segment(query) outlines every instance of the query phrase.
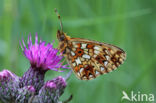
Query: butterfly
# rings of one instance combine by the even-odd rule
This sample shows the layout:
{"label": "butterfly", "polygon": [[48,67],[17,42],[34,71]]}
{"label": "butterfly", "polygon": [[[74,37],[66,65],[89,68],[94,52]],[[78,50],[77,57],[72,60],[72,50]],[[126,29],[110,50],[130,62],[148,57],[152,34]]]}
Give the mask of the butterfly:
{"label": "butterfly", "polygon": [[65,58],[75,74],[79,79],[84,80],[90,80],[95,78],[103,74],[106,74],[113,71],[114,70],[122,64],[126,58],[126,53],[120,48],[116,46],[110,44],[104,43],[99,42],[91,40],[78,38],[72,38],[65,33],[63,31],[63,27],[61,19],[56,9],[55,10],[55,11],[60,21],[61,30],[58,30],[57,33],[57,37],[59,41],[59,50]]}

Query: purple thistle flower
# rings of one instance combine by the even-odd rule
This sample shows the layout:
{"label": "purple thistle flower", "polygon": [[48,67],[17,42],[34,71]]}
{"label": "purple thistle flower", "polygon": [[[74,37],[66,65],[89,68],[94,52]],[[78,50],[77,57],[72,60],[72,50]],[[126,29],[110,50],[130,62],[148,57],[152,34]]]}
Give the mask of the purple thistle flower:
{"label": "purple thistle flower", "polygon": [[[3,102],[9,103],[9,100],[15,100],[16,94],[18,91],[17,87],[18,89],[19,87],[19,77],[14,74],[11,72],[7,70],[2,70],[4,71],[0,72],[0,99],[4,101]],[[9,92],[12,91],[12,93]]]}
{"label": "purple thistle flower", "polygon": [[60,62],[63,57],[64,56],[58,55],[58,49],[53,48],[53,45],[49,43],[46,45],[45,46],[45,41],[42,41],[38,42],[38,37],[36,33],[34,46],[32,43],[31,36],[32,35],[28,36],[28,40],[27,42],[28,46],[27,48],[24,41],[22,38],[23,46],[21,44],[21,47],[23,51],[25,56],[30,62],[31,66],[29,70],[25,73],[21,79],[20,85],[21,89],[23,86],[27,86],[31,85],[34,86],[37,94],[38,92],[44,84],[44,76],[47,70],[53,70],[58,71],[57,67],[58,68],[62,68],[66,69],[70,68],[65,65],[61,65],[63,64]]}
{"label": "purple thistle flower", "polygon": [[[57,77],[54,79],[46,82],[42,88],[40,89],[39,94],[35,97],[36,99],[35,98],[34,101],[36,103],[58,103],[60,101],[58,101],[61,94],[62,96],[62,92],[63,93],[66,86],[66,81],[65,83],[64,77],[63,79],[60,75],[59,77]],[[49,99],[47,98],[49,97],[51,97],[51,99]],[[36,101],[36,100],[40,100],[41,101]],[[48,100],[47,99],[49,100],[48,101],[49,102],[46,102]],[[39,99],[36,98],[41,98]]]}
{"label": "purple thistle flower", "polygon": [[59,62],[62,60],[63,56],[59,55],[57,55],[58,53],[58,49],[53,48],[53,45],[49,43],[46,46],[45,41],[38,41],[38,37],[36,33],[35,40],[35,44],[33,45],[32,43],[31,36],[32,35],[28,36],[28,42],[27,40],[28,47],[29,48],[27,48],[23,39],[22,40],[23,45],[20,43],[22,49],[26,58],[30,61],[31,66],[37,68],[41,68],[43,70],[49,70],[49,69],[53,70],[58,71],[58,68],[68,69],[70,68],[66,66],[68,65],[61,65],[63,64]]}
{"label": "purple thistle flower", "polygon": [[40,40],[40,42],[38,42],[38,37],[36,33],[35,40],[35,44],[32,44],[31,36],[32,35],[28,36],[28,46],[26,46],[23,39],[22,40],[22,44],[20,43],[22,49],[25,56],[30,62],[31,65],[29,69],[24,74],[22,77],[19,77],[7,70],[3,70],[0,74],[0,101],[4,102],[5,103],[51,103],[58,103],[59,101],[59,97],[62,95],[67,84],[66,81],[69,78],[70,74],[69,74],[64,78],[60,76],[46,82],[44,80],[45,73],[49,70],[59,71],[58,68],[68,69],[70,68],[66,66],[68,65],[62,65],[61,61],[63,57],[60,55],[58,55],[58,49],[53,48],[53,45],[49,43],[45,46],[45,42]]}
{"label": "purple thistle flower", "polygon": [[4,69],[4,70],[0,72],[0,81],[6,81],[13,80],[13,79],[17,80],[18,78],[16,75],[9,71]]}

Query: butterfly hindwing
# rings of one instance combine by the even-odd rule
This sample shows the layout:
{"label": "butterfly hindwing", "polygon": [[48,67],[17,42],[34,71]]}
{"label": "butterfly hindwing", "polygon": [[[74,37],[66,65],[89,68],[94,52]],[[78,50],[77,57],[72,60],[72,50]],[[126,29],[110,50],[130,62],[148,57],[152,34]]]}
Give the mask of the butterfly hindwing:
{"label": "butterfly hindwing", "polygon": [[68,62],[79,79],[84,80],[89,80],[97,77],[97,76],[111,72],[111,71],[116,69],[120,64],[122,64],[125,59],[126,55],[124,51],[121,49],[115,46],[108,44],[98,42],[84,39],[76,38],[72,38],[68,41],[68,45],[71,45],[66,47],[66,58]]}

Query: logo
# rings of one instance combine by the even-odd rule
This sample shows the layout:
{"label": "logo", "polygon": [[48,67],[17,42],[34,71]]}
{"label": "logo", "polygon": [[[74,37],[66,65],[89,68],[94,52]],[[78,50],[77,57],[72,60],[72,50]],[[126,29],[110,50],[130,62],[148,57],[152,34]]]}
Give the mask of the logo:
{"label": "logo", "polygon": [[133,102],[137,102],[138,100],[138,102],[142,101],[146,101],[153,102],[154,100],[154,94],[148,94],[142,93],[139,91],[137,92],[131,91],[129,96],[125,91],[122,91],[123,96],[122,96],[121,100],[123,101],[124,100],[132,101]]}

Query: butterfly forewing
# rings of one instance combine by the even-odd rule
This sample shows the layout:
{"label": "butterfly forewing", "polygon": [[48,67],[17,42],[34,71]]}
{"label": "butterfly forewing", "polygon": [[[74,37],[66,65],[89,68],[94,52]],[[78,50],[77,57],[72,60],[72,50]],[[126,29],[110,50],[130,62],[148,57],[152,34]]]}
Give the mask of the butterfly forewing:
{"label": "butterfly forewing", "polygon": [[65,55],[68,62],[79,79],[84,80],[89,80],[95,78],[100,75],[108,73],[114,70],[121,64],[122,64],[125,59],[126,55],[124,51],[121,49],[115,46],[109,44],[103,43],[98,42],[84,39],[76,38],[71,38],[69,39],[67,44],[66,51]]}

